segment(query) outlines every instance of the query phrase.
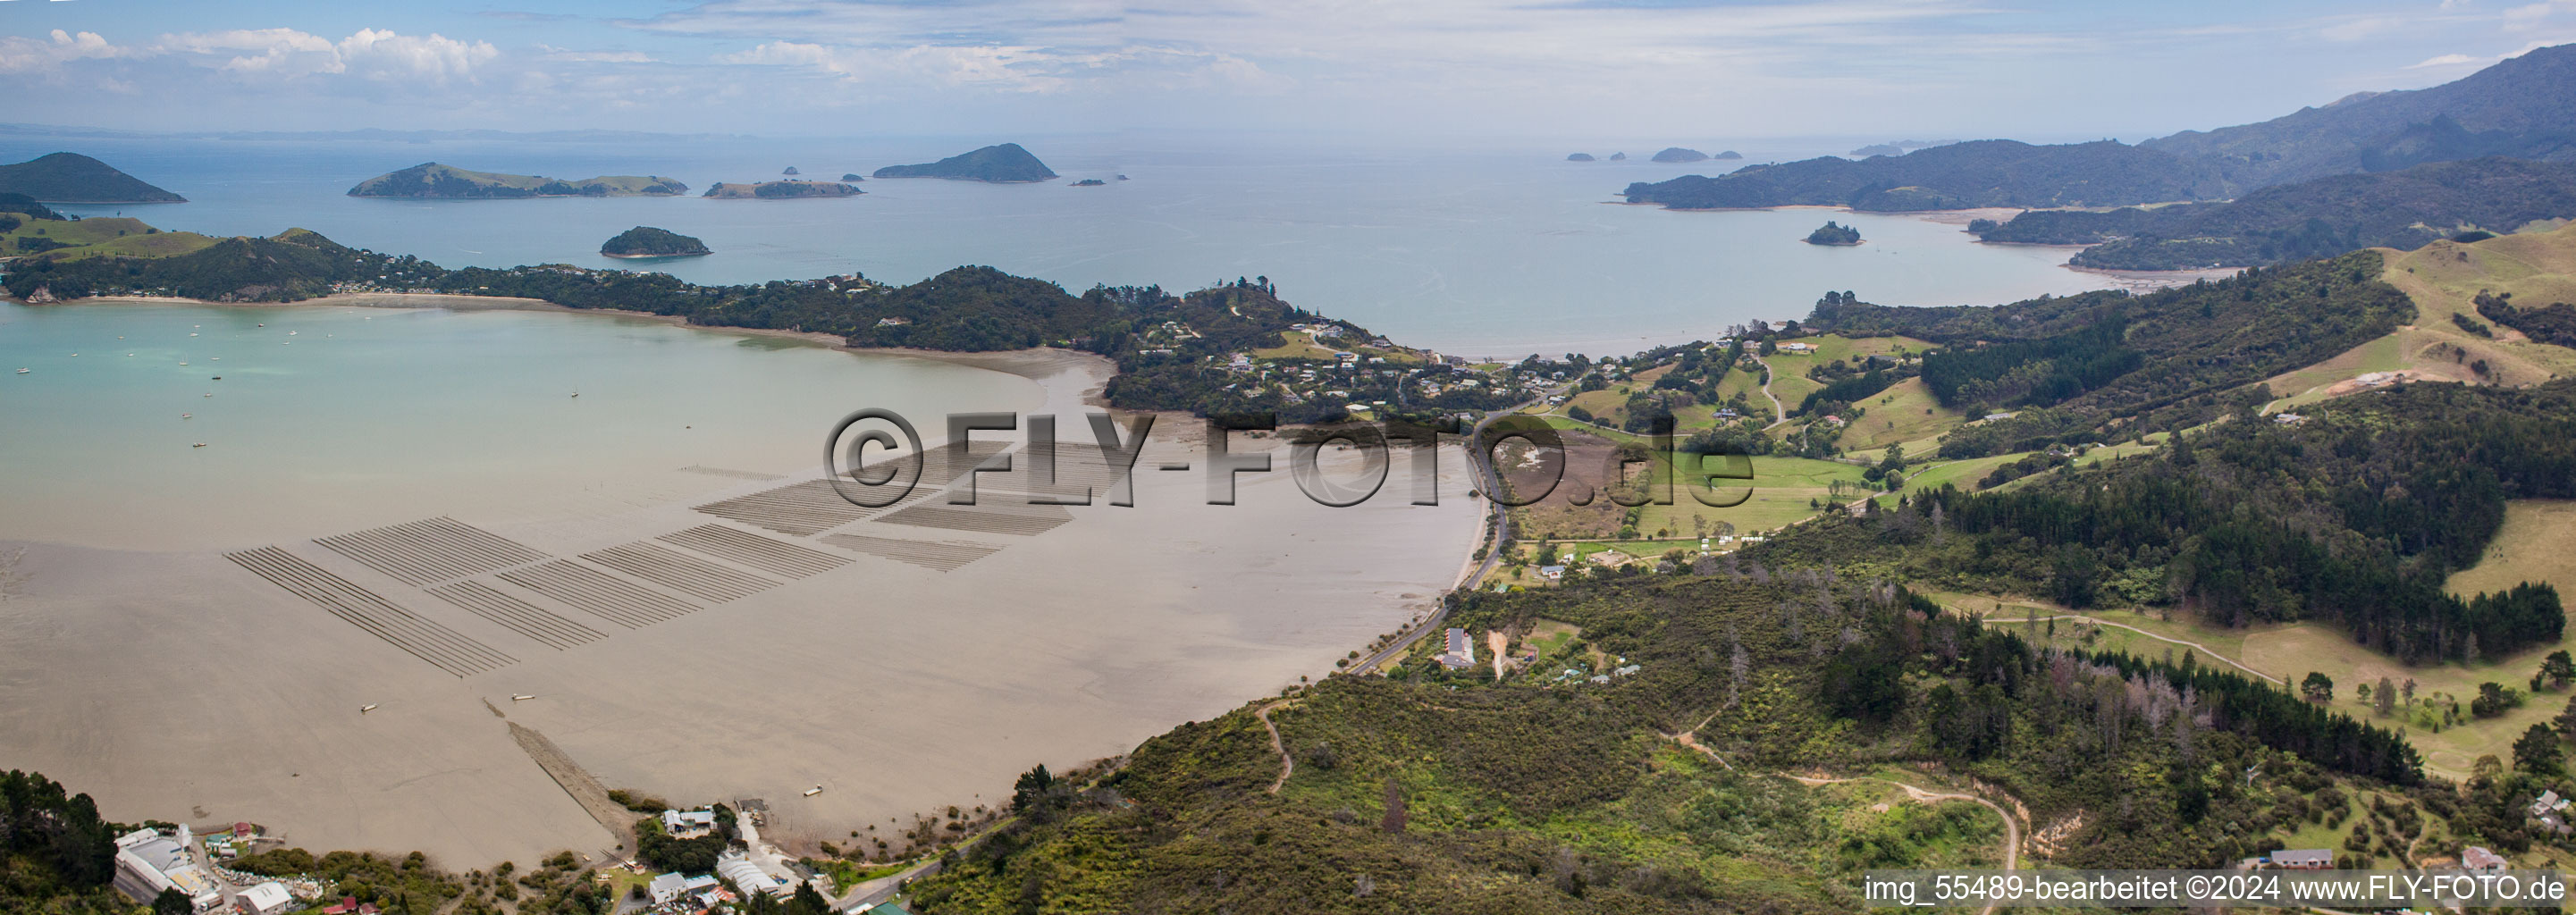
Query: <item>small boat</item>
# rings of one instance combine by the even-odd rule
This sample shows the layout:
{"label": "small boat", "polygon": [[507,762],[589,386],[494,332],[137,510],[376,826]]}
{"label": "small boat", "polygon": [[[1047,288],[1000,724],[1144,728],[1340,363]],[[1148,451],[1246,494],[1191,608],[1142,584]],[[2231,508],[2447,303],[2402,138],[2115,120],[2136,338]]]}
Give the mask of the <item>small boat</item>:
{"label": "small boat", "polygon": [[189,336],[192,337],[197,337],[200,335],[192,332]]}
{"label": "small boat", "polygon": [[186,361],[182,361],[178,364],[181,366],[187,366],[190,364]]}
{"label": "small boat", "polygon": [[364,714],[378,708],[380,704],[371,703],[362,706],[361,713]]}
{"label": "small boat", "polygon": [[181,417],[184,420],[193,418],[193,413],[183,413]]}
{"label": "small boat", "polygon": [[265,327],[265,323],[259,323],[255,326],[263,328]]}
{"label": "small boat", "polygon": [[530,700],[536,698],[533,694],[513,694],[511,698],[513,702]]}
{"label": "small boat", "polygon": [[292,336],[297,334],[298,332],[290,330],[288,335]]}
{"label": "small boat", "polygon": [[210,392],[206,392],[203,396],[207,398],[210,398],[214,395]]}
{"label": "small boat", "polygon": [[16,369],[16,374],[29,374],[32,369],[25,368]]}
{"label": "small boat", "polygon": [[207,443],[199,442],[192,444],[191,448],[200,448],[207,447]]}
{"label": "small boat", "polygon": [[809,797],[816,795],[822,792],[823,788],[820,784],[803,792],[803,795]]}

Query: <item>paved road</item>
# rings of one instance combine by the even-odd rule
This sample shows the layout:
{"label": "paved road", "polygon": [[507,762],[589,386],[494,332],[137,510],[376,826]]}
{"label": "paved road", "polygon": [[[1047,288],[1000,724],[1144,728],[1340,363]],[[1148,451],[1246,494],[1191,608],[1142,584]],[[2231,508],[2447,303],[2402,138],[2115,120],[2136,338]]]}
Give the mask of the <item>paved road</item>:
{"label": "paved road", "polygon": [[895,896],[908,881],[938,873],[940,868],[939,860],[934,857],[902,872],[859,883],[831,904],[837,911],[847,912],[863,905],[883,903]]}
{"label": "paved road", "polygon": [[[1485,414],[1467,434],[1467,461],[1476,482],[1475,487],[1487,507],[1485,547],[1485,559],[1452,589],[1476,586],[1499,564],[1503,557],[1499,545],[1506,524],[1505,507],[1492,497],[1500,486],[1494,469],[1486,464],[1476,445],[1487,428],[1495,421],[1518,412],[1564,390],[1566,385],[1544,391],[1537,399]],[[1447,609],[1445,600],[1420,624],[1377,651],[1344,669],[1344,673],[1356,674],[1373,670],[1390,658],[1402,653],[1445,620]]]}

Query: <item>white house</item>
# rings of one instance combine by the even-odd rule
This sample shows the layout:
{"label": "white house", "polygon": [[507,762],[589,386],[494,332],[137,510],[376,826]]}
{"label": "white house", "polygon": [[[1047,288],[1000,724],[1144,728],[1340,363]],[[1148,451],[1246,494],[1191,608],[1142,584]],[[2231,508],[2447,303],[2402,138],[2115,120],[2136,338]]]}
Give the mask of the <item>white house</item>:
{"label": "white house", "polygon": [[282,884],[275,881],[266,881],[244,890],[236,899],[244,915],[276,915],[292,904],[292,897]]}
{"label": "white house", "polygon": [[1455,627],[1446,629],[1445,638],[1445,651],[1436,658],[1445,667],[1454,670],[1467,668],[1475,663],[1472,643],[1464,629]]}
{"label": "white house", "polygon": [[686,892],[687,877],[675,871],[656,875],[646,887],[650,899],[656,904],[666,904],[679,898]]}
{"label": "white house", "polygon": [[660,816],[664,833],[676,838],[695,838],[711,834],[716,826],[716,818],[711,808],[687,811],[667,810]]}

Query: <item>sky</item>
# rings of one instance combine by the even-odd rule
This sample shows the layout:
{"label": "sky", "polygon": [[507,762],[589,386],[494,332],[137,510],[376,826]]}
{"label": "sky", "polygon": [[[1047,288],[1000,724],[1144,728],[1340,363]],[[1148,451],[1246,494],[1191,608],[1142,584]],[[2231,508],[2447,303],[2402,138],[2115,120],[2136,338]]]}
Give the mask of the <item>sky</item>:
{"label": "sky", "polygon": [[313,0],[0,0],[0,121],[141,130],[602,129],[821,136],[1147,131],[1404,139],[1427,143],[1610,136],[2142,139],[2166,133],[2262,120],[2359,91],[2416,88],[2449,81],[2530,48],[2576,40],[2576,0],[2040,2],[2036,0],[1174,0],[1035,2],[1020,0],[497,0],[387,4]]}

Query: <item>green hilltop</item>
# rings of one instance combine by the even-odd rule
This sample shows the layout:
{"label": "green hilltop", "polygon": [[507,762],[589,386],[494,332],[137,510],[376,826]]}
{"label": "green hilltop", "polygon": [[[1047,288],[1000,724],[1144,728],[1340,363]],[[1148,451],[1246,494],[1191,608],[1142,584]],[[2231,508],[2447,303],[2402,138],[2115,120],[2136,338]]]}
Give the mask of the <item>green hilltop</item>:
{"label": "green hilltop", "polygon": [[537,176],[472,171],[431,162],[370,178],[349,189],[348,196],[443,199],[505,199],[539,197],[671,196],[687,192],[688,186],[674,179],[655,176],[602,176],[573,181]]}

